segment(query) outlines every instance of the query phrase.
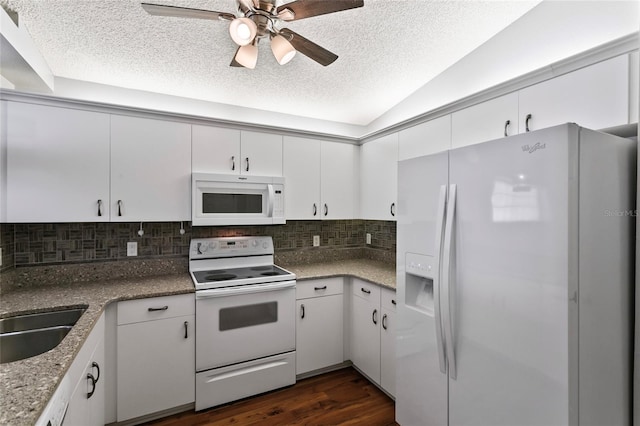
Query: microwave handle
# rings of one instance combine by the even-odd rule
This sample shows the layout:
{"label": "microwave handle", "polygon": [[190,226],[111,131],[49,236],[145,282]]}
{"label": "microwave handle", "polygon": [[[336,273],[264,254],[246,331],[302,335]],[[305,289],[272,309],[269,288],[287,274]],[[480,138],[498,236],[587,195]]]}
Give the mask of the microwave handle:
{"label": "microwave handle", "polygon": [[273,217],[274,202],[275,192],[274,188],[272,184],[268,184],[267,186],[268,190],[268,208],[267,206],[268,212],[268,217]]}

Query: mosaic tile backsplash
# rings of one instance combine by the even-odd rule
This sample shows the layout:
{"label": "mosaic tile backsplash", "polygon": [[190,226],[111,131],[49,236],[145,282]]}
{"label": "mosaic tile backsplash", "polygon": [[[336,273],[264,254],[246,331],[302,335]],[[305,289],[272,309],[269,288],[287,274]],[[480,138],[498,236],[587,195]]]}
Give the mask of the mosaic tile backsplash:
{"label": "mosaic tile backsplash", "polygon": [[[189,222],[184,222],[184,233],[181,235],[181,222],[142,223],[143,236],[138,235],[141,223],[96,223],[0,224],[0,246],[2,250],[2,270],[14,267],[134,259],[127,256],[127,241],[138,241],[138,259],[169,257],[187,257],[191,238],[255,235],[273,236],[276,255],[298,250],[319,250],[312,247],[312,235],[320,235],[321,248],[349,249],[366,247],[386,252],[392,259],[395,252],[396,223],[391,221],[337,220],[333,221],[289,221],[284,225],[223,227],[191,227]],[[372,245],[365,245],[365,233],[372,233]]]}

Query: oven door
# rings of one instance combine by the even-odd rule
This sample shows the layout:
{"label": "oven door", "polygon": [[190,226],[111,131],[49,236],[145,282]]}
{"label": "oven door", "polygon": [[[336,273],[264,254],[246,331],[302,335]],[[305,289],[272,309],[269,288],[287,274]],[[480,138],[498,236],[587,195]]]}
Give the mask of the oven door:
{"label": "oven door", "polygon": [[196,371],[200,371],[295,350],[295,290],[296,280],[279,282],[213,289],[196,291]]}

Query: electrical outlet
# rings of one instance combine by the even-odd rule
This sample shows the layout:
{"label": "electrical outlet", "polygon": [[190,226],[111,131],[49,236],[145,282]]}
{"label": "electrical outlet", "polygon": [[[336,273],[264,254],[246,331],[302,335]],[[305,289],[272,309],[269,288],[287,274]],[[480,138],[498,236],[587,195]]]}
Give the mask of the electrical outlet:
{"label": "electrical outlet", "polygon": [[366,235],[366,244],[371,244],[371,235],[372,234],[368,233]]}
{"label": "electrical outlet", "polygon": [[137,242],[127,242],[127,256],[137,256]]}
{"label": "electrical outlet", "polygon": [[316,247],[320,246],[320,236],[318,235],[314,235],[313,238],[313,246]]}

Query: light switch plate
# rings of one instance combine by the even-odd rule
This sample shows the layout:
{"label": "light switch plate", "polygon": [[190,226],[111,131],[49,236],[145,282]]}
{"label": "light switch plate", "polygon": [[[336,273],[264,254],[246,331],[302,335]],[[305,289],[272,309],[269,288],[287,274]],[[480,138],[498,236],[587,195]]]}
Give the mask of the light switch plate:
{"label": "light switch plate", "polygon": [[313,246],[316,247],[320,246],[320,236],[318,235],[314,235],[313,238]]}
{"label": "light switch plate", "polygon": [[127,242],[127,256],[137,256],[137,242]]}
{"label": "light switch plate", "polygon": [[368,233],[366,235],[366,244],[371,244],[371,235],[372,234]]}

